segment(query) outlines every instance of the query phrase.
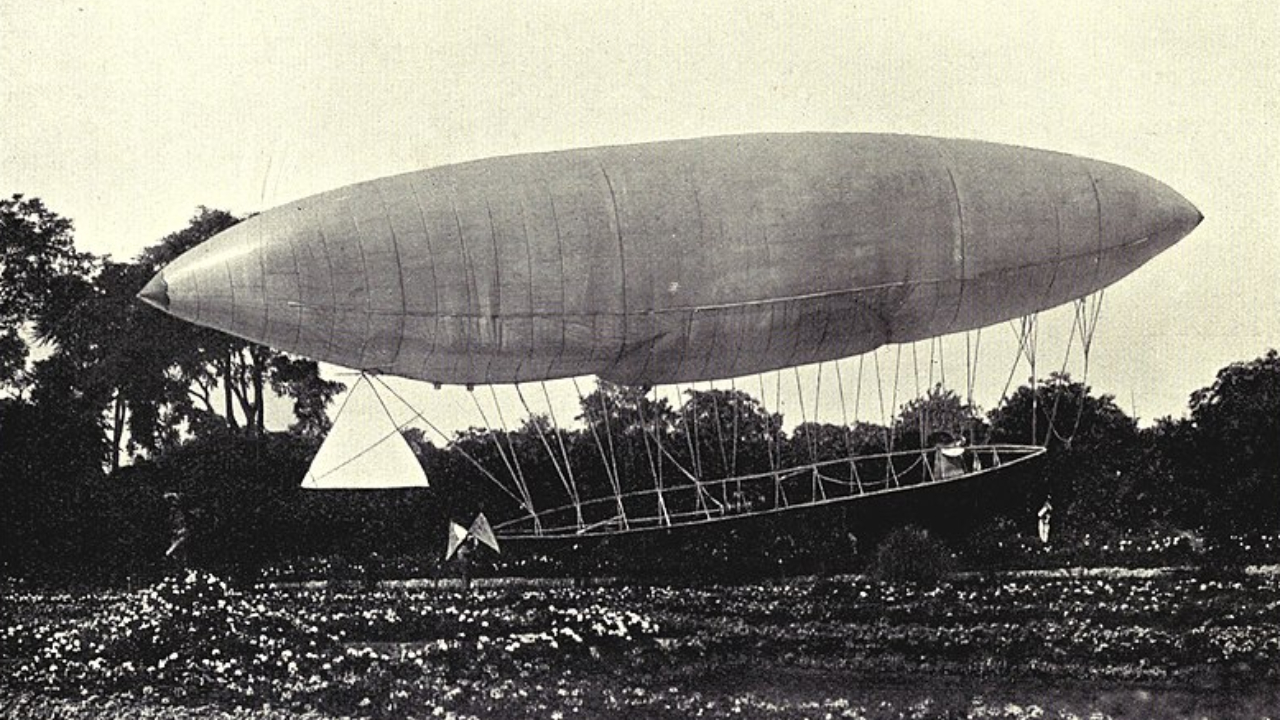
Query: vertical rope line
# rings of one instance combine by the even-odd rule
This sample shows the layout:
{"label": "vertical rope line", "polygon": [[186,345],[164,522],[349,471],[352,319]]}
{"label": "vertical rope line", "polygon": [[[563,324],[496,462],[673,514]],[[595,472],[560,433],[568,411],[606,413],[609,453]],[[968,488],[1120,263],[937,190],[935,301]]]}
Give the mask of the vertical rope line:
{"label": "vertical rope line", "polygon": [[[896,401],[900,379],[900,370],[902,351],[902,347],[899,343],[896,347],[894,373],[894,380],[891,393],[891,409],[895,414],[894,425],[896,426],[897,403]],[[888,468],[891,472],[892,480],[895,486],[900,485],[898,474],[892,455],[896,438],[896,428],[889,434],[890,442],[889,449],[890,456],[888,460]]]}
{"label": "vertical rope line", "polygon": [[1077,412],[1069,442],[1078,431],[1082,418],[1085,398],[1084,391],[1087,387],[1091,348],[1094,334],[1099,319],[1105,290],[1098,291],[1091,314],[1082,306],[1081,313],[1081,320],[1088,323],[1087,329],[1082,326],[1081,332],[1082,354],[1082,376],[1081,380],[1082,392],[1077,408]]}
{"label": "vertical rope line", "polygon": [[[761,396],[761,403],[768,418],[768,426],[766,430],[766,453],[770,468],[770,475],[775,485],[778,481],[778,465],[775,459],[775,429],[772,423],[772,415],[769,414],[767,400],[767,392],[764,373],[758,373]],[[742,484],[740,480],[736,483],[736,499],[741,502],[744,500],[742,494]],[[776,490],[775,492],[775,506],[776,504]]]}
{"label": "vertical rope line", "polygon": [[730,382],[730,388],[733,406],[732,408],[733,418],[732,432],[731,463],[730,475],[735,477],[737,476],[736,465],[737,467],[739,438],[740,432],[739,422],[740,408],[740,400],[735,381],[731,377]]}
{"label": "vertical rope line", "polygon": [[[683,469],[675,459],[671,458],[674,463],[688,475],[690,475],[696,487],[698,505],[706,510],[709,518],[711,509],[706,505],[704,497],[707,493],[703,487],[703,477],[698,454],[695,448],[688,407],[691,402],[695,404],[696,393],[691,390],[687,401],[682,401],[680,407],[681,418],[684,426],[684,435],[690,455],[690,462],[693,467],[693,474]],[[724,483],[720,483],[722,494],[722,501],[727,502],[727,492]],[[683,398],[684,393],[677,382],[676,387],[677,397]],[[696,422],[697,411],[695,406],[694,417]]]}
{"label": "vertical rope line", "polygon": [[1064,354],[1058,382],[1054,394],[1054,399],[1048,418],[1048,429],[1045,437],[1047,443],[1051,437],[1057,437],[1065,442],[1070,442],[1056,430],[1056,418],[1062,397],[1069,360],[1074,344],[1081,317],[1081,303],[1084,299],[1077,299],[1073,305],[1073,318]]}
{"label": "vertical rope line", "polygon": [[653,429],[654,447],[657,447],[658,452],[653,456],[658,465],[658,499],[662,504],[662,513],[667,519],[667,524],[671,526],[671,519],[667,513],[667,503],[666,498],[662,494],[666,487],[663,483],[662,458],[663,454],[662,441],[662,436],[663,430],[658,427],[658,389],[656,386],[653,390],[653,408],[654,412]]}
{"label": "vertical rope line", "polygon": [[[608,480],[613,491],[618,513],[624,528],[629,527],[622,498],[622,492],[616,472],[616,467],[611,467],[609,460],[599,434],[596,423],[592,422],[588,414],[584,412],[584,416],[598,450]],[[585,405],[577,379],[573,377],[572,381],[581,403]]]}
{"label": "vertical rope line", "polygon": [[678,382],[675,386],[677,397],[681,398],[680,411],[681,419],[685,428],[683,433],[686,441],[686,446],[690,455],[690,462],[694,469],[694,472],[701,477],[701,470],[698,464],[693,441],[693,435],[691,422],[689,416],[689,403],[685,397],[685,392],[681,389],[681,385]]}
{"label": "vertical rope line", "polygon": [[801,416],[801,424],[796,427],[805,429],[806,443],[811,464],[815,462],[815,454],[812,433],[812,428],[808,423],[805,400],[798,367],[792,366],[797,392],[798,404]]}
{"label": "vertical rope line", "polygon": [[892,444],[890,430],[885,411],[883,391],[882,375],[879,358],[878,348],[873,355],[875,370],[878,400],[882,431],[883,431],[886,450],[891,450]]}
{"label": "vertical rope line", "polygon": [[[771,472],[776,472],[776,466],[774,462],[773,451],[773,429],[771,421],[766,429],[766,452],[770,465]],[[765,408],[766,415],[768,415],[767,397],[764,373],[758,374],[761,394],[761,403]]]}
{"label": "vertical rope line", "polygon": [[540,528],[539,520],[530,502],[526,499],[520,497],[504,484],[491,472],[433,423],[419,410],[405,399],[384,381],[378,377],[379,383],[414,414],[414,420],[420,420],[424,423],[445,442],[459,451],[463,456],[467,460],[479,470],[497,487],[523,507],[532,517],[536,528]]}
{"label": "vertical rope line", "polygon": [[860,404],[862,389],[865,360],[865,355],[861,355],[859,359],[855,393],[853,417],[854,423],[859,422],[860,414]]}
{"label": "vertical rope line", "polygon": [[[570,484],[551,447],[541,426],[530,407],[518,383],[515,386],[516,393],[542,445],[546,451],[555,471],[563,486],[570,501],[574,504],[578,530],[584,526],[581,510],[581,503],[575,488]],[[495,405],[497,404],[496,391],[491,385],[490,387],[494,394]]]}
{"label": "vertical rope line", "polygon": [[945,344],[942,338],[937,338],[938,352],[938,359],[940,379],[941,384],[945,387],[947,385],[946,374],[945,349]]}
{"label": "vertical rope line", "polygon": [[1037,382],[1036,343],[1037,339],[1036,326],[1036,316],[1032,314],[1023,319],[1024,333],[1029,336],[1025,346],[1031,373],[1032,405],[1031,440],[1032,444],[1038,444],[1038,434],[1037,427],[1039,403]]}
{"label": "vertical rope line", "polygon": [[[923,447],[926,441],[926,433],[928,406],[927,402],[922,402],[920,405],[917,419],[918,431],[921,447]],[[919,372],[918,363],[917,342],[912,342],[911,346],[913,370],[913,377],[915,385],[915,391],[917,399],[922,398],[919,383]]]}
{"label": "vertical rope line", "polygon": [[721,463],[721,478],[728,477],[729,469],[723,430],[723,424],[720,412],[717,392],[714,387],[713,381],[709,393],[712,400],[712,406]]}
{"label": "vertical rope line", "polygon": [[[813,422],[815,426],[820,424],[819,413],[823,371],[823,363],[819,362],[815,382],[815,393],[813,401],[814,413]],[[817,450],[820,450],[815,435],[815,455],[820,456]]]}
{"label": "vertical rope line", "polygon": [[[774,444],[777,460],[776,467],[781,468],[784,464],[784,449],[781,434],[781,427],[780,425],[775,435],[775,440]],[[778,407],[779,414],[782,413],[781,386],[782,383],[781,378],[782,371],[780,370],[774,372],[775,380],[775,402]]]}
{"label": "vertical rope line", "polygon": [[[896,349],[894,372],[894,380],[891,393],[891,412],[895,412],[895,419],[898,408],[896,400],[898,393],[900,378],[900,369],[902,352],[901,351],[902,346],[898,345]],[[890,436],[890,445],[889,449],[892,453],[896,433]]]}
{"label": "vertical rope line", "polygon": [[[855,424],[859,422],[862,390],[865,366],[865,354],[859,357],[858,370],[857,375],[853,415],[853,421]],[[855,462],[851,460],[853,467],[854,476],[858,483],[860,493],[863,489]]]}
{"label": "vertical rope line", "polygon": [[607,396],[602,385],[598,380],[597,385],[597,391],[599,395],[603,418],[605,423],[606,437],[610,458],[613,468],[613,474],[620,486],[621,479],[618,467],[616,450],[609,415]]}
{"label": "vertical rope line", "polygon": [[[972,356],[970,344],[970,334],[967,330],[965,334],[966,348],[966,401],[971,408],[974,406],[974,390],[976,383],[976,377],[981,335],[981,329],[976,332],[972,348]],[[976,439],[976,422],[970,424],[969,433],[970,444],[974,444]]]}
{"label": "vertical rope line", "polygon": [[[820,422],[818,417],[823,366],[823,363],[819,362],[815,381],[814,414],[813,424],[815,431],[819,430]],[[815,466],[813,473],[813,480],[822,499],[826,500],[825,484],[820,480],[822,479]],[[811,454],[815,457],[814,463],[819,462],[816,458],[820,457],[818,451],[819,449],[817,433],[815,432]]]}
{"label": "vertical rope line", "polygon": [[[641,397],[639,407],[646,452],[654,479],[657,496],[659,516],[659,521],[669,527],[671,523],[665,500],[662,476],[662,463],[660,438],[656,427],[651,427],[645,412],[645,403],[648,395],[646,391]],[[650,443],[650,434],[657,447],[657,453],[656,462]],[[655,412],[657,396],[655,388],[654,392],[655,400]]]}
{"label": "vertical rope line", "polygon": [[[865,361],[865,353],[859,357],[855,394],[853,416],[853,422],[855,426],[860,422],[860,407]],[[859,494],[863,494],[864,490],[857,467],[856,459],[851,448],[850,457],[851,472],[854,480],[857,484]]]}
{"label": "vertical rope line", "polygon": [[929,342],[929,356],[926,373],[926,385],[931,391],[934,386],[933,378],[934,374],[934,366],[937,360],[936,350],[938,342],[938,338],[931,338]]}
{"label": "vertical rope line", "polygon": [[[849,426],[849,406],[845,401],[845,378],[840,369],[840,360],[836,360],[836,387],[840,400],[840,424],[844,429],[845,443],[845,456],[849,461],[849,480],[855,479],[859,475],[854,460],[854,441],[852,441],[852,430]],[[852,486],[847,486],[850,490],[852,493]]]}
{"label": "vertical rope line", "polygon": [[[797,427],[805,429],[806,443],[809,455],[810,465],[816,464],[813,433],[814,427],[808,422],[803,390],[798,367],[793,366],[794,375],[796,383],[798,403],[801,415],[801,424]],[[811,476],[810,501],[816,501],[818,496],[819,484],[816,472],[812,472]]]}
{"label": "vertical rope line", "polygon": [[580,498],[580,494],[573,471],[572,463],[564,442],[562,430],[558,423],[545,381],[541,381],[541,385],[544,397],[556,436],[558,445],[562,455],[565,469],[576,501]]}
{"label": "vertical rope line", "polygon": [[[506,439],[511,459],[511,463],[514,467],[524,494],[529,497],[532,505],[531,494],[523,470],[500,405],[497,400],[495,386],[489,385],[495,407],[502,426],[503,435]],[[472,390],[471,394],[478,409],[480,405]],[[483,411],[481,410],[482,417],[484,417]],[[488,424],[487,417],[485,423]]]}
{"label": "vertical rope line", "polygon": [[845,392],[839,359],[835,363],[836,380],[838,391],[838,395],[841,411],[841,421],[843,428],[844,445],[846,450],[846,457],[852,457],[851,429],[849,423]]}
{"label": "vertical rope line", "polygon": [[474,391],[468,389],[468,394],[471,398],[485,425],[489,436],[492,440],[504,465],[511,476],[521,495],[525,499],[521,502],[533,513],[532,504],[528,491],[524,486],[507,456],[506,451],[493,427],[475,396]]}

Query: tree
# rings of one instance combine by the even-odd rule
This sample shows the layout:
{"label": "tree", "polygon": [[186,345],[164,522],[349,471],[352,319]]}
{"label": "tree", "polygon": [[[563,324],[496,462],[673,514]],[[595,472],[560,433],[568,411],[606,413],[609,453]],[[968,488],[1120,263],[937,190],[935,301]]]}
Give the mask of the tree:
{"label": "tree", "polygon": [[1274,348],[1264,355],[1251,361],[1233,363],[1219,371],[1213,384],[1193,393],[1190,400],[1191,419],[1190,444],[1197,456],[1188,463],[1198,486],[1207,494],[1204,520],[1209,529],[1218,534],[1280,531],[1280,356]]}
{"label": "tree", "polygon": [[276,355],[269,360],[269,376],[272,390],[279,395],[292,398],[296,422],[290,426],[290,432],[307,437],[322,438],[332,425],[327,413],[327,408],[335,396],[346,388],[342,382],[324,380],[319,373],[318,364],[312,360],[291,358],[284,355]]}
{"label": "tree", "polygon": [[664,398],[649,398],[649,387],[619,385],[600,379],[595,390],[580,399],[581,414],[577,418],[587,426],[589,432],[597,439],[617,471],[617,478],[624,491],[641,489],[651,483],[662,462],[662,449],[672,453],[677,446],[672,434],[677,415]]}
{"label": "tree", "polygon": [[673,438],[677,456],[704,479],[722,478],[767,471],[778,462],[783,449],[782,416],[776,413],[769,413],[758,400],[742,390],[690,390],[685,392],[687,399],[675,415]]}
{"label": "tree", "polygon": [[985,428],[976,407],[963,401],[956,392],[938,383],[923,396],[904,404],[894,424],[895,448],[910,449],[929,447],[946,438],[972,440],[985,434]]}
{"label": "tree", "polygon": [[84,279],[92,269],[92,257],[74,250],[72,222],[51,211],[38,199],[16,194],[0,202],[0,387],[16,387],[20,385],[28,354],[27,342],[22,335],[25,326],[36,321],[67,278]]}
{"label": "tree", "polygon": [[852,428],[836,425],[811,421],[799,425],[793,430],[787,443],[786,464],[793,466],[846,458],[866,452],[881,452],[883,447],[883,436],[876,438],[866,433],[866,424],[859,424]]}
{"label": "tree", "polygon": [[1020,483],[1003,500],[1001,510],[1023,520],[1029,533],[1035,512],[1047,496],[1052,496],[1055,526],[1060,536],[1104,535],[1122,530],[1127,516],[1126,499],[1140,475],[1142,452],[1137,426],[1115,403],[1111,395],[1094,396],[1088,386],[1072,380],[1067,373],[1055,373],[1031,386],[1023,385],[989,415],[992,442],[1018,443],[1041,442],[1048,448],[1047,457],[1030,467],[1039,476]]}
{"label": "tree", "polygon": [[[296,432],[319,438],[328,428],[327,405],[345,386],[321,378],[317,362],[292,358],[275,350],[216,331],[176,320],[152,308],[141,308],[134,302],[131,309],[146,316],[144,324],[152,340],[144,346],[153,354],[152,377],[165,379],[157,387],[167,404],[167,426],[185,421],[188,431],[196,435],[215,431],[224,425],[252,436],[265,432],[265,408],[269,391],[293,399]],[[239,219],[225,211],[201,207],[186,228],[171,234],[141,254],[129,288],[135,295],[150,276],[177,256],[238,223]],[[180,394],[173,391],[177,386],[185,391]]]}

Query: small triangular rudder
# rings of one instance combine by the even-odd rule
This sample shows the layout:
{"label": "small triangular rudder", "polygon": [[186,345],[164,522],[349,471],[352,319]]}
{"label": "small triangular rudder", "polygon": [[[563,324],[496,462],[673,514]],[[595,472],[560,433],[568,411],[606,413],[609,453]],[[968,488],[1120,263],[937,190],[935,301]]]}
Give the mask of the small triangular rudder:
{"label": "small triangular rudder", "polygon": [[445,560],[451,559],[458,549],[467,538],[469,534],[468,530],[459,524],[451,522],[449,528],[448,543]]}
{"label": "small triangular rudder", "polygon": [[499,545],[496,537],[487,518],[481,512],[477,517],[468,531],[468,535],[474,537],[480,542],[489,547],[497,553],[500,553]]}

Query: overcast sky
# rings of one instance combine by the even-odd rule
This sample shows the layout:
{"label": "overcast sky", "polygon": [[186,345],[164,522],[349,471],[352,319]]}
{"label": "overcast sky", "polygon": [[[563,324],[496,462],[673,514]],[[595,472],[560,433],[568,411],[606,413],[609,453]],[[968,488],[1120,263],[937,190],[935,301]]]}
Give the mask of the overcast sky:
{"label": "overcast sky", "polygon": [[[352,182],[454,161],[519,152],[753,131],[880,131],[982,139],[1063,151],[1126,165],[1164,181],[1196,204],[1207,218],[1192,235],[1107,291],[1088,382],[1143,418],[1185,414],[1189,392],[1211,383],[1217,369],[1280,344],[1280,203],[1279,52],[1280,2],[1124,2],[953,3],[853,2],[814,3],[498,2],[64,2],[0,0],[0,191],[35,196],[74,221],[81,248],[125,259],[185,224],[200,204],[246,214]],[[994,406],[1015,355],[1007,327],[984,333],[980,403]],[[1060,367],[1070,314],[1058,312],[1044,320],[1040,370]],[[946,344],[949,383],[964,392],[963,337]],[[823,379],[822,419],[839,420],[832,382]],[[898,401],[915,390],[905,348]],[[916,347],[918,384],[926,383],[928,344]],[[817,377],[810,368],[801,383],[814,391]],[[892,365],[895,351],[881,351],[880,362]]]}

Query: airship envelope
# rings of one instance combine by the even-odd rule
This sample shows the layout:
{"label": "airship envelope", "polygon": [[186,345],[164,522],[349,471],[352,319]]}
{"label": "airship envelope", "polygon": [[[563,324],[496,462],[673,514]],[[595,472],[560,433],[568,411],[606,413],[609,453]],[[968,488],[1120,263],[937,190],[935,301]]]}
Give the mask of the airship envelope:
{"label": "airship envelope", "polygon": [[455,384],[513,383],[592,374],[623,383],[649,385],[733,377],[858,354],[882,346],[980,327],[1070,302],[1117,281],[1190,232],[1202,219],[1196,208],[1175,191],[1149,177],[1117,165],[1051,152],[972,141],[891,135],[814,133],[728,136],[490,158],[364,182],[292,202],[248,219],[181,256],[157,275],[140,297],[178,317],[290,352],[353,368]]}

